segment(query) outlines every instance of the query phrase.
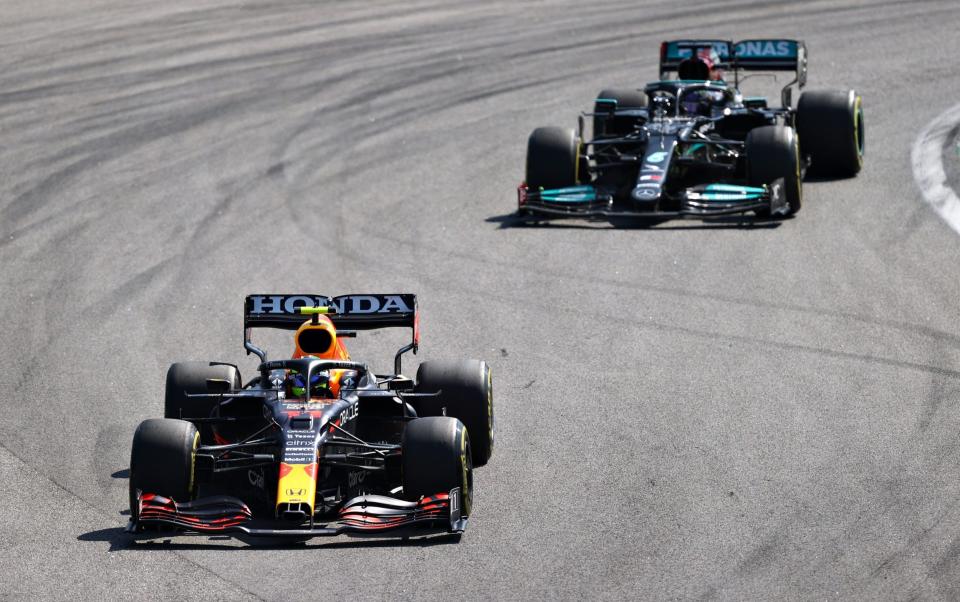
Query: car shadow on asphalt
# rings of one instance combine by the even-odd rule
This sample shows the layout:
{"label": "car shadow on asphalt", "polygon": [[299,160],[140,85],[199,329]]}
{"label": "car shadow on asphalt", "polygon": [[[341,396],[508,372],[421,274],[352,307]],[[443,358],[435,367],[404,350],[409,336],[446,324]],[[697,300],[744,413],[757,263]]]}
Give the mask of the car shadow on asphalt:
{"label": "car shadow on asphalt", "polygon": [[857,175],[844,175],[824,174],[820,174],[813,172],[808,172],[803,179],[803,184],[812,183],[824,183],[839,182],[849,180],[853,180],[857,178]]}
{"label": "car shadow on asphalt", "polygon": [[330,538],[316,538],[306,541],[268,541],[222,535],[218,536],[196,535],[174,535],[142,541],[127,533],[124,526],[97,530],[79,535],[76,540],[84,542],[104,542],[109,543],[108,553],[127,550],[150,551],[222,550],[271,549],[324,549],[429,547],[459,543],[462,536],[458,534],[440,533],[390,537],[378,536],[360,536],[342,535]]}
{"label": "car shadow on asphalt", "polygon": [[113,528],[101,529],[82,534],[77,537],[77,540],[83,542],[106,542],[110,544],[108,552],[114,552],[124,550],[130,547],[132,540],[123,527],[115,527]]}
{"label": "car shadow on asphalt", "polygon": [[793,217],[781,218],[764,218],[748,215],[721,216],[709,218],[648,218],[608,218],[596,219],[574,218],[539,219],[529,216],[520,216],[515,213],[486,217],[486,223],[499,223],[499,229],[521,228],[642,230],[650,231],[730,229],[774,229]]}

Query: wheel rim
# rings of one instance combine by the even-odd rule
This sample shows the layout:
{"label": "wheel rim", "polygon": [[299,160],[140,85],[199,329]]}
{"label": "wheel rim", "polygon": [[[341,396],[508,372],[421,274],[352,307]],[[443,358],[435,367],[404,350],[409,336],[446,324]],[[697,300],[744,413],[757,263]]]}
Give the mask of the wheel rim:
{"label": "wheel rim", "polygon": [[491,456],[494,444],[494,414],[492,394],[492,371],[488,366],[487,371],[487,402],[488,424],[489,451]]}
{"label": "wheel rim", "polygon": [[470,445],[468,432],[461,426],[461,446],[460,454],[461,458],[461,496],[463,513],[468,516],[472,508],[472,491],[473,487],[472,474],[472,450]]}
{"label": "wheel rim", "polygon": [[575,185],[580,185],[580,159],[582,144],[582,140],[578,137],[576,139],[576,143],[574,171],[574,181]]}
{"label": "wheel rim", "polygon": [[190,475],[188,487],[188,496],[192,499],[194,498],[195,488],[195,462],[196,452],[198,448],[200,439],[199,432],[195,432],[191,453],[190,464]]}
{"label": "wheel rim", "polygon": [[861,97],[858,96],[855,101],[855,113],[854,134],[854,138],[858,159],[858,161],[862,164],[865,147],[863,114]]}
{"label": "wheel rim", "polygon": [[[798,205],[802,204],[803,188],[801,179],[800,160],[799,137],[794,132],[794,143],[795,175],[794,173],[797,190]],[[794,207],[793,210],[795,211],[800,207]]]}

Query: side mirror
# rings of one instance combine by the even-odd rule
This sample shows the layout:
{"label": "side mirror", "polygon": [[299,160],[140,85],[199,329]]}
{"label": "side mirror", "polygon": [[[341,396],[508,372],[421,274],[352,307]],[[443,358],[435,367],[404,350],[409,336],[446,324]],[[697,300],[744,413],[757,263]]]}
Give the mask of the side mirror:
{"label": "side mirror", "polygon": [[755,97],[751,98],[747,98],[743,100],[743,104],[745,108],[752,109],[767,109],[768,107],[767,99],[759,97]]}
{"label": "side mirror", "polygon": [[618,107],[618,102],[616,99],[598,98],[595,101],[595,113],[607,115],[611,115],[615,113]]}
{"label": "side mirror", "polygon": [[222,394],[231,390],[232,384],[229,380],[223,379],[207,379],[206,382],[208,392],[215,394]]}
{"label": "side mirror", "polygon": [[389,389],[396,391],[411,391],[415,389],[415,382],[409,378],[401,375],[397,375],[388,382]]}

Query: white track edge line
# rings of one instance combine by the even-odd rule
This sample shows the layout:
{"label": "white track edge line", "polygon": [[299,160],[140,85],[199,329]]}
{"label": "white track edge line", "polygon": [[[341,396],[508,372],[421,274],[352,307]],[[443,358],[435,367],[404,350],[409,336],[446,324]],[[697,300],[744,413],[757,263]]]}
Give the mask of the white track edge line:
{"label": "white track edge line", "polygon": [[948,186],[943,163],[943,151],[947,136],[960,122],[960,105],[956,105],[938,116],[925,127],[914,142],[911,153],[912,169],[915,180],[924,198],[953,230],[960,234],[960,200],[955,191]]}

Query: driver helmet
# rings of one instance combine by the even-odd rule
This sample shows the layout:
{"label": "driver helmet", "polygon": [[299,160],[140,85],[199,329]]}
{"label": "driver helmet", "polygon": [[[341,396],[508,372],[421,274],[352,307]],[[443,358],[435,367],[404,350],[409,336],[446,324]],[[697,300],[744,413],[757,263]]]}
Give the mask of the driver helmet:
{"label": "driver helmet", "polygon": [[699,89],[687,91],[682,94],[681,107],[683,113],[689,115],[697,115],[710,116],[715,114],[715,109],[718,110],[725,102],[725,97],[722,91]]}
{"label": "driver helmet", "polygon": [[[682,61],[678,68],[678,76],[684,80],[709,81],[723,81],[723,72],[717,66],[719,62],[719,54],[712,48],[705,48],[698,51],[697,55]],[[709,116],[713,114],[716,107],[725,103],[725,95],[721,90],[697,89],[683,93],[681,100],[681,108],[684,114]]]}
{"label": "driver helmet", "polygon": [[[306,375],[296,370],[290,370],[285,379],[285,390],[287,398],[304,398],[306,394]],[[329,392],[329,371],[318,370],[311,373],[310,386],[312,396],[317,397],[326,397]]]}
{"label": "driver helmet", "polygon": [[722,70],[718,66],[720,62],[720,58],[717,52],[713,47],[699,49],[696,55],[681,61],[677,69],[679,79],[683,80],[712,81],[722,81],[724,75]]}

